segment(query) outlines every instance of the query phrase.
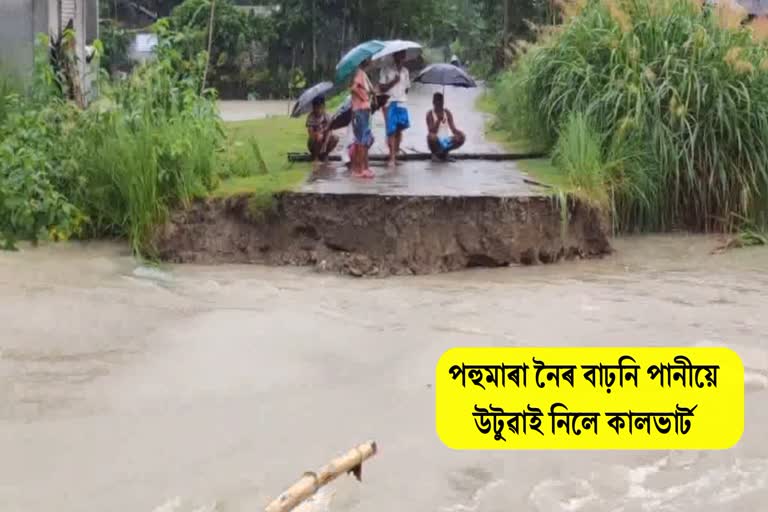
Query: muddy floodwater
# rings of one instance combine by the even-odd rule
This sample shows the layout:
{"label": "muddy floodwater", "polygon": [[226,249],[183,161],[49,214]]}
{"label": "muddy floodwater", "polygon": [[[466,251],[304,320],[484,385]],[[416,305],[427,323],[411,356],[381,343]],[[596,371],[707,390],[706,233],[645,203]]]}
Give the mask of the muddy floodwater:
{"label": "muddy floodwater", "polygon": [[[331,511],[534,512],[765,511],[768,493],[768,250],[753,249],[712,256],[713,238],[672,236],[616,240],[617,255],[605,260],[537,267],[471,271],[430,277],[357,280],[300,269],[177,266],[157,270],[139,266],[119,244],[68,244],[0,254],[0,510],[7,512],[203,512],[258,511],[297,478],[358,443],[375,438],[381,451],[364,469],[362,485],[349,478],[338,481]],[[723,452],[456,452],[443,446],[434,431],[434,367],[442,352],[454,346],[521,346],[616,345],[730,346],[740,354],[746,367],[746,428],[740,444]]]}

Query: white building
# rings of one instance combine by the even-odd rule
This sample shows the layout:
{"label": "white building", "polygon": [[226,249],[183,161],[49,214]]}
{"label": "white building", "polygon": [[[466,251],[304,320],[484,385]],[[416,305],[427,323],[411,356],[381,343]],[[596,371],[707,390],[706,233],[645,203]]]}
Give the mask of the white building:
{"label": "white building", "polygon": [[271,5],[235,5],[235,8],[245,14],[253,15],[259,17],[267,17],[276,14],[280,13],[281,9],[281,4],[273,4]]}
{"label": "white building", "polygon": [[128,49],[128,57],[132,62],[143,63],[153,59],[154,57],[154,51],[158,41],[157,35],[149,32],[139,32],[141,33],[136,33]]}

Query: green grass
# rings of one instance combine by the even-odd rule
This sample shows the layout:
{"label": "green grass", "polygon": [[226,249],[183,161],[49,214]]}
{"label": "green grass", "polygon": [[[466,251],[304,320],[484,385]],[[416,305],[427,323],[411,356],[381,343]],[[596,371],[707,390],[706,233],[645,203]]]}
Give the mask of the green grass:
{"label": "green grass", "polygon": [[293,168],[276,172],[245,177],[239,177],[231,178],[222,182],[220,186],[211,195],[218,198],[249,194],[271,195],[278,192],[290,190],[295,188],[306,180],[309,171],[302,166],[297,165]]}
{"label": "green grass", "polygon": [[518,167],[536,181],[562,191],[570,191],[572,187],[567,175],[553,164],[551,159],[547,158],[540,158],[538,159],[529,159],[517,161],[516,163]]}
{"label": "green grass", "polygon": [[337,110],[344,102],[349,95],[349,91],[345,89],[338,92],[333,96],[327,98],[326,103],[326,110],[329,112],[333,112]]}
{"label": "green grass", "polygon": [[218,197],[247,194],[271,195],[277,192],[293,189],[306,179],[311,169],[309,164],[293,164],[287,161],[287,153],[305,151],[306,139],[306,130],[303,118],[295,119],[287,117],[274,117],[270,118],[239,122],[225,123],[225,130],[227,137],[225,158],[231,161],[243,160],[241,153],[256,145],[258,149],[258,155],[248,152],[248,161],[251,168],[246,170],[248,175],[231,177],[222,181],[212,195]]}
{"label": "green grass", "polygon": [[[568,191],[571,187],[567,174],[554,165],[550,157],[520,160],[516,162],[518,167],[536,181],[562,191]],[[509,133],[500,127],[496,119],[492,118],[485,127],[485,138],[501,145],[508,151],[512,153],[531,153],[544,150],[537,147],[529,141],[519,138],[511,137]],[[497,100],[492,91],[487,91],[478,97],[475,106],[479,111],[495,115],[498,108]]]}
{"label": "green grass", "polygon": [[305,120],[302,118],[294,119],[282,116],[248,121],[225,123],[225,129],[229,143],[254,139],[258,142],[268,171],[275,172],[286,169],[289,165],[287,158],[288,152],[299,152],[306,151],[306,135]]}
{"label": "green grass", "polygon": [[491,91],[487,90],[477,98],[475,105],[476,109],[479,111],[491,114],[495,114],[498,107],[498,104],[496,98]]}
{"label": "green grass", "polygon": [[553,152],[552,161],[557,168],[562,170],[575,193],[604,207],[608,207],[609,203],[605,175],[608,170],[609,165],[603,157],[602,142],[600,135],[589,122],[587,118],[580,113],[574,113],[567,119],[562,128]]}
{"label": "green grass", "polygon": [[[485,127],[485,138],[501,145],[508,151],[512,153],[530,153],[543,151],[544,148],[538,147],[530,141],[520,137],[514,137],[500,126],[496,118],[489,120]],[[496,97],[492,92],[487,91],[478,97],[475,106],[478,111],[484,112],[495,116],[498,110],[498,103]]]}
{"label": "green grass", "polygon": [[[520,137],[514,137],[500,125],[497,118],[493,116],[486,124],[484,133],[486,138],[501,145],[508,151],[512,153],[525,153],[544,152],[545,148],[538,147],[530,141]],[[478,97],[475,104],[475,108],[479,111],[496,116],[499,106],[497,99],[492,91],[487,91]]]}

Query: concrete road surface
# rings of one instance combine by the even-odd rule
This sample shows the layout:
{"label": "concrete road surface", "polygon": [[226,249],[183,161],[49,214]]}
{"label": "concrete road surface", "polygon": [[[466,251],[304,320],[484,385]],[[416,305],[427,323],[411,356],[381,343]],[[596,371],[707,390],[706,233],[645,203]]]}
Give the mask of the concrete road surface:
{"label": "concrete road surface", "polygon": [[[363,179],[353,178],[345,167],[334,164],[318,167],[301,191],[323,193],[369,193],[403,195],[508,196],[530,195],[539,192],[524,181],[526,177],[513,162],[481,161],[461,161],[450,163],[436,163],[428,161],[403,162],[397,168],[391,169],[381,164],[373,164],[372,168],[377,175],[374,179]],[[504,149],[484,136],[488,115],[480,112],[474,107],[482,89],[445,88],[446,106],[453,113],[457,127],[467,135],[467,143],[458,151],[464,153],[503,153]],[[426,115],[432,107],[432,97],[435,91],[443,91],[442,87],[416,85],[409,96],[408,108],[410,112],[411,128],[404,132],[402,148],[406,153],[428,153]],[[382,112],[374,114],[372,125],[375,141],[370,154],[387,154],[385,127]],[[339,134],[343,144],[349,135],[347,130],[341,130]]]}

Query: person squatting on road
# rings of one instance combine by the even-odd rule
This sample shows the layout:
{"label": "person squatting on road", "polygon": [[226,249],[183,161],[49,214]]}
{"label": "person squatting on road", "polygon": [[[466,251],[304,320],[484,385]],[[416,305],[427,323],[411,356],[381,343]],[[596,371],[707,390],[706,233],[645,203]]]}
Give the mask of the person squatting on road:
{"label": "person squatting on road", "polygon": [[444,108],[444,97],[442,93],[435,93],[433,97],[433,109],[427,113],[426,120],[428,131],[427,143],[434,159],[447,160],[449,152],[458,149],[466,142],[466,135],[456,127],[453,115],[450,110]]}
{"label": "person squatting on road", "polygon": [[407,94],[410,88],[410,75],[408,70],[404,65],[406,54],[405,50],[394,54],[393,58],[394,64],[387,66],[381,70],[379,84],[380,92],[388,96],[388,102],[385,108],[385,117],[386,133],[389,151],[389,166],[397,165],[397,159],[402,141],[403,131],[410,127],[409,113],[407,107]]}
{"label": "person squatting on road", "polygon": [[312,112],[307,116],[306,125],[308,136],[308,149],[313,161],[316,162],[319,160],[327,161],[329,155],[335,148],[339,141],[338,137],[330,131],[330,118],[326,112],[325,99],[322,95],[312,100]]}

